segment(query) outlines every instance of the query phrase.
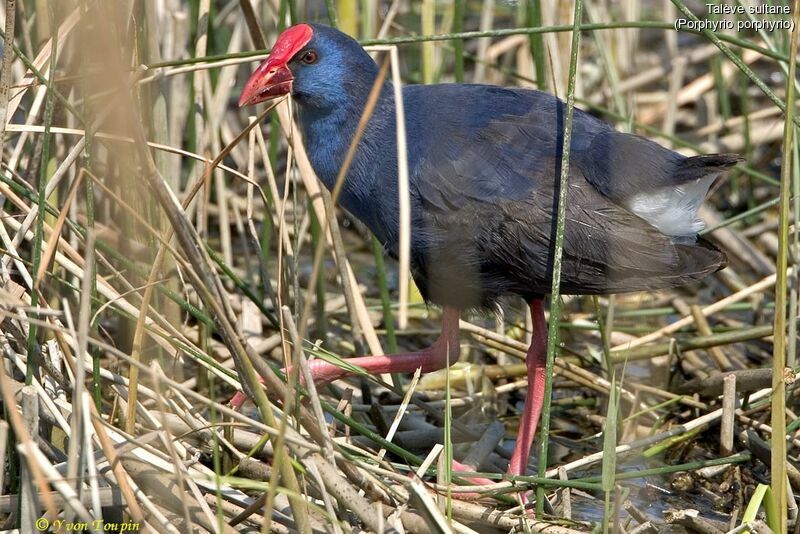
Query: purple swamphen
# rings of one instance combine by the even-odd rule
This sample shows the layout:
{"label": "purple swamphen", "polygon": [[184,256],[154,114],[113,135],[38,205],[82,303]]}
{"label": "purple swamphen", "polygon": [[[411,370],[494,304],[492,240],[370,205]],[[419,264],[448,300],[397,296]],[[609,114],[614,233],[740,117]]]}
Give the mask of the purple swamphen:
{"label": "purple swamphen", "polygon": [[[462,310],[493,308],[502,295],[519,295],[529,303],[534,331],[527,358],[529,388],[518,437],[509,468],[511,474],[524,474],[543,401],[546,341],[543,297],[550,292],[565,110],[565,104],[551,95],[534,90],[469,84],[408,85],[402,89],[407,133],[411,212],[411,271],[424,300],[444,307],[441,337],[425,350],[407,354],[360,357],[348,360],[371,373],[434,371],[457,359],[459,347],[459,320]],[[703,226],[696,213],[716,176],[742,159],[733,154],[686,157],[643,138],[620,132],[579,109],[574,111],[561,283],[562,294],[608,294],[676,287],[699,279],[726,266],[725,254],[696,235]],[[240,97],[240,107],[290,94],[297,105],[301,130],[313,168],[327,187],[332,189],[380,69],[359,43],[340,31],[318,24],[298,24],[281,33],[270,55],[251,76]],[[390,254],[397,256],[399,239],[396,125],[393,86],[387,79],[347,174],[339,203],[370,228]],[[314,379],[324,382],[347,376],[348,372],[323,361],[312,361]]]}

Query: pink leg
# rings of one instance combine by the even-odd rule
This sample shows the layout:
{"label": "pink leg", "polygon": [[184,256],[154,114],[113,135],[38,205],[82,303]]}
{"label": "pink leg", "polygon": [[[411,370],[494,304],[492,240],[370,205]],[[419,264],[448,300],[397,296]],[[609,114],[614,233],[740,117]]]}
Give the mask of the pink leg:
{"label": "pink leg", "polygon": [[[414,372],[417,368],[421,368],[423,372],[431,372],[445,367],[449,358],[450,363],[455,363],[459,355],[459,327],[460,311],[454,308],[445,307],[443,311],[442,331],[439,337],[431,346],[417,352],[391,355],[369,356],[350,358],[345,361],[351,364],[360,367],[370,374],[377,374],[401,372]],[[347,370],[330,363],[319,360],[314,360],[309,363],[309,369],[314,377],[316,383],[326,383],[355,374]],[[234,409],[239,409],[246,399],[246,395],[241,391],[236,393],[228,404]]]}
{"label": "pink leg", "polygon": [[527,370],[529,389],[525,403],[516,444],[509,466],[509,473],[513,475],[524,475],[535,433],[541,413],[544,400],[546,354],[547,340],[547,328],[545,322],[543,300],[535,299],[529,303],[531,313],[533,328],[532,342],[527,354]]}
{"label": "pink leg", "polygon": [[[452,364],[458,359],[460,351],[459,342],[459,330],[460,310],[446,306],[443,311],[442,331],[439,337],[432,345],[418,352],[390,355],[357,357],[346,359],[347,362],[360,367],[371,374],[402,372],[413,372],[420,367],[423,372],[430,372],[444,368],[448,361]],[[316,383],[326,383],[354,374],[349,371],[327,362],[314,360],[309,363],[309,369],[313,375]],[[245,393],[239,390],[228,404],[237,411],[247,399]],[[454,460],[452,468],[456,471],[475,471],[477,467],[462,464]],[[466,479],[476,485],[490,485],[496,481],[480,477]],[[462,498],[479,498],[480,495],[464,494]]]}
{"label": "pink leg", "polygon": [[228,403],[229,407],[234,410],[239,410],[243,406],[247,399],[247,395],[241,390],[235,393]]}
{"label": "pink leg", "polygon": [[[459,327],[460,311],[446,306],[443,311],[442,331],[438,339],[430,346],[417,352],[390,355],[370,356],[351,358],[345,360],[349,363],[362,368],[370,374],[377,374],[403,372],[414,372],[418,367],[425,373],[441,369],[445,367],[449,358],[451,364],[456,362],[459,356]],[[349,371],[330,363],[320,360],[309,361],[309,369],[317,383],[326,383],[354,374]]]}
{"label": "pink leg", "polygon": [[[529,393],[526,399],[515,449],[509,467],[509,473],[513,475],[523,475],[525,471],[544,399],[544,380],[546,357],[547,330],[544,315],[544,308],[542,299],[535,299],[530,304],[533,327],[533,335],[527,358]],[[424,373],[444,368],[450,354],[449,360],[453,364],[459,355],[458,324],[461,312],[453,308],[445,307],[443,315],[443,324],[441,336],[429,347],[417,352],[384,356],[368,356],[348,359],[347,361],[364,369],[371,374],[402,372],[412,372],[421,367]],[[316,359],[308,364],[316,382],[325,383],[354,374],[335,365]],[[240,408],[246,398],[243,392],[238,392],[229,402],[234,409]],[[472,466],[467,466],[454,462],[453,468],[458,471],[474,470]],[[494,481],[481,478],[469,479],[476,484],[490,484]]]}

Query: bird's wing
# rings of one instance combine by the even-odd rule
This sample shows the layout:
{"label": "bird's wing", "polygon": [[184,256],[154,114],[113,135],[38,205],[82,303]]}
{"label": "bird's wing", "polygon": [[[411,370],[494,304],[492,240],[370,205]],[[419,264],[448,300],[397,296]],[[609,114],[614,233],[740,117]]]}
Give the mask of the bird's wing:
{"label": "bird's wing", "polygon": [[555,149],[555,139],[549,130],[536,124],[521,124],[518,117],[509,116],[476,130],[457,126],[446,129],[447,134],[436,140],[435,147],[417,161],[412,185],[419,194],[419,200],[431,209],[447,211],[460,208],[465,202],[477,201],[493,203],[499,200],[508,201],[528,198],[539,186],[538,180],[557,175],[557,167],[545,168],[545,161]]}
{"label": "bird's wing", "polygon": [[[474,244],[475,256],[469,260],[518,283],[515,292],[549,293],[553,263],[553,240],[555,233],[556,194],[559,159],[541,156],[533,163],[525,156],[525,145],[518,145],[498,159],[485,152],[482,158],[468,158],[466,165],[449,164],[436,167],[436,174],[420,177],[416,184],[421,198],[423,226],[427,235],[434,237],[431,244],[444,250],[456,249],[459,240],[468,239]],[[680,285],[714,271],[724,265],[724,256],[714,248],[676,243],[640,217],[603,195],[586,178],[581,168],[571,166],[565,207],[566,215],[562,270],[563,293],[598,294],[635,291]]]}

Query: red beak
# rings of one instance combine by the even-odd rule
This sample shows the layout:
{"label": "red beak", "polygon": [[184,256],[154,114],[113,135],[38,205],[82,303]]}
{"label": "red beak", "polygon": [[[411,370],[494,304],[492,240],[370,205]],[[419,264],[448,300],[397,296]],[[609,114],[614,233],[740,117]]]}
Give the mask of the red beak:
{"label": "red beak", "polygon": [[249,79],[239,99],[239,106],[251,105],[273,99],[290,93],[292,89],[293,76],[288,64],[293,57],[305,46],[309,43],[313,35],[313,30],[311,26],[306,24],[298,24],[287,29],[279,36],[268,58],[263,62],[259,66]]}
{"label": "red beak", "polygon": [[271,57],[261,64],[251,76],[247,82],[241,94],[239,101],[239,107],[255,104],[276,98],[291,93],[293,78],[291,71],[285,63],[280,63],[273,61]]}

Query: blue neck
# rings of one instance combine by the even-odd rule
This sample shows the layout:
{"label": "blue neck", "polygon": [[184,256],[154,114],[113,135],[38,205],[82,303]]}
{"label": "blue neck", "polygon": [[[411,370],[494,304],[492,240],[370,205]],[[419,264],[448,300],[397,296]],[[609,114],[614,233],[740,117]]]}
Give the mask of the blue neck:
{"label": "blue neck", "polygon": [[[377,103],[346,175],[338,203],[367,225],[385,245],[395,241],[397,213],[396,150],[395,115],[391,82],[385,82]],[[318,176],[328,189],[332,190],[356,132],[374,82],[374,77],[358,84],[351,84],[349,93],[336,99],[335,105],[318,106],[301,98],[296,99],[299,110],[300,125],[311,163]]]}

